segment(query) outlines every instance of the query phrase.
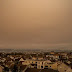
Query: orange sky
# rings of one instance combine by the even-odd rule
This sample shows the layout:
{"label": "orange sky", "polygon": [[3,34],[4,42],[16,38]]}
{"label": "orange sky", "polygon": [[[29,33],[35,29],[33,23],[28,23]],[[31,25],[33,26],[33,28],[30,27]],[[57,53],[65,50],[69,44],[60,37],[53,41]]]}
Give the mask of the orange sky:
{"label": "orange sky", "polygon": [[71,21],[72,17],[72,1],[70,0],[0,0],[0,48],[43,48],[64,47],[72,48],[72,19]]}

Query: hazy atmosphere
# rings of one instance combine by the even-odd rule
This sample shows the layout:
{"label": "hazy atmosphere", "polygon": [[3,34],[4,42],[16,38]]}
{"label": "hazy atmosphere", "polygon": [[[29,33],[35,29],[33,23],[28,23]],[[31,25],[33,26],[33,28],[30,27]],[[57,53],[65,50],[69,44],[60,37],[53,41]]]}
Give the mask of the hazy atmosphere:
{"label": "hazy atmosphere", "polygon": [[72,49],[72,0],[0,0],[0,48],[33,48],[31,49],[38,48],[67,48]]}

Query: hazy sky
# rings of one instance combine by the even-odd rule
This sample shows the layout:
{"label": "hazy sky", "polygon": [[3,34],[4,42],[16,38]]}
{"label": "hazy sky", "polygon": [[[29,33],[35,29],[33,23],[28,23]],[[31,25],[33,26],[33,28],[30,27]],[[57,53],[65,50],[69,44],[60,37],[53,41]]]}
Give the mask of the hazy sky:
{"label": "hazy sky", "polygon": [[0,48],[53,48],[53,47],[55,48],[66,47],[70,49],[71,48],[72,50],[72,0],[0,0]]}

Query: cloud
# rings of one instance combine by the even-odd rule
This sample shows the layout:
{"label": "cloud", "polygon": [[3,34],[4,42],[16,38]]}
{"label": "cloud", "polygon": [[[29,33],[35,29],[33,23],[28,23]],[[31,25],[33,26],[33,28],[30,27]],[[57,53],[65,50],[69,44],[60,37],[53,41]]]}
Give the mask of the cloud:
{"label": "cloud", "polygon": [[[25,0],[27,1],[23,0],[2,0],[0,3],[1,3],[0,10],[1,11],[0,16],[0,47],[4,47],[8,48],[13,47],[14,49],[14,47],[18,48],[16,47],[26,48],[24,47],[29,48],[29,47],[36,48],[45,48],[43,47],[47,48],[67,46],[68,47],[68,44],[72,43],[72,19],[71,21],[72,17],[72,8],[70,0],[44,0],[46,1],[42,0]],[[72,47],[71,44],[69,47]]]}

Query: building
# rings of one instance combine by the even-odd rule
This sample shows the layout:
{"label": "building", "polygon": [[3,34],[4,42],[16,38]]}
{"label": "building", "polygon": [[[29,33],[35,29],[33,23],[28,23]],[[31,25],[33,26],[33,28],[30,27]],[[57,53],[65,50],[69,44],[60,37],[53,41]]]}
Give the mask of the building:
{"label": "building", "polygon": [[22,64],[23,65],[29,65],[29,68],[33,68],[42,69],[48,69],[48,68],[52,69],[57,70],[57,62],[52,63],[50,60],[33,60],[27,59],[29,60],[23,60],[25,61],[21,60],[23,61]]}

